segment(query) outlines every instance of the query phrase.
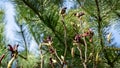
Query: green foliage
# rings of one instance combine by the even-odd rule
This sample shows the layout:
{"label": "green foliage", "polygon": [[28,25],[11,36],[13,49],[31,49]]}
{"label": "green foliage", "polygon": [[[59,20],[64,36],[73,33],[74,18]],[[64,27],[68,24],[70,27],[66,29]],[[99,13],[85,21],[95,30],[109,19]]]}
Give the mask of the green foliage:
{"label": "green foliage", "polygon": [[[52,0],[50,1],[42,1],[42,0],[39,2],[38,0],[34,1],[30,0],[29,1],[25,0],[21,1],[17,1],[19,10],[17,11],[19,11],[22,18],[23,19],[26,21],[29,27],[31,33],[34,38],[38,44],[39,46],[40,40],[40,34],[44,33],[45,38],[50,35],[51,36],[53,37],[53,46],[56,50],[58,54],[58,56],[60,56],[64,54],[65,46],[65,38],[67,41],[67,46],[68,44],[67,51],[67,56],[65,57],[68,62],[68,67],[72,65],[71,63],[74,63],[73,66],[82,66],[82,59],[78,61],[76,61],[74,60],[80,59],[79,56],[79,52],[76,48],[78,47],[75,47],[76,51],[75,52],[75,57],[74,59],[72,58],[70,53],[73,46],[73,40],[75,35],[78,34],[82,34],[88,30],[89,28],[94,29],[94,33],[93,42],[91,43],[89,42],[89,38],[85,38],[87,45],[87,55],[89,58],[89,56],[92,52],[93,56],[93,61],[91,58],[89,63],[88,61],[87,63],[88,67],[91,66],[98,65],[97,67],[101,66],[102,65],[107,67],[105,63],[106,62],[110,62],[108,61],[116,58],[114,57],[118,55],[113,53],[115,53],[115,51],[114,50],[112,54],[110,54],[111,52],[104,50],[105,45],[106,46],[104,41],[103,36],[104,27],[106,27],[109,25],[110,19],[116,16],[114,12],[119,10],[120,9],[115,9],[119,3],[120,2],[116,3],[116,1],[104,0],[101,1],[97,0],[94,1],[94,0],[81,1],[77,0],[81,6],[81,8],[75,9],[73,9],[69,11],[68,12],[64,18],[64,20],[65,26],[62,22],[62,17],[59,13],[59,8],[58,10],[59,5],[54,4]],[[86,14],[80,18],[77,18],[74,14],[79,12],[83,12]],[[84,53],[86,47],[82,46],[82,53]],[[66,39],[65,36],[65,31],[64,27],[66,26]],[[28,9],[28,11],[22,12],[26,9]],[[20,4],[19,2],[21,2],[25,4]],[[113,63],[107,63],[109,65]],[[80,65],[78,64],[79,62],[80,64]],[[105,59],[107,60],[102,60]],[[83,57],[85,57],[84,55]],[[113,5],[110,5],[111,4]],[[103,58],[100,58],[101,57]]]}
{"label": "green foliage", "polygon": [[[38,58],[32,54],[29,53],[27,60],[26,60],[22,58],[18,58],[17,61],[19,65],[18,66],[18,67],[29,68],[33,68],[39,66],[37,63],[38,63],[39,60],[40,62],[39,58]],[[22,62],[24,63],[21,63]]]}
{"label": "green foliage", "polygon": [[[27,61],[23,59],[18,57],[18,67],[29,68],[37,67],[35,68],[37,68],[43,65],[43,68],[64,68],[62,67],[66,65],[69,67],[68,68],[72,67],[77,68],[82,67],[87,68],[85,67],[91,68],[91,67],[95,68],[99,68],[106,67],[104,68],[112,67],[117,68],[119,65],[119,48],[112,47],[108,46],[110,43],[107,46],[108,40],[107,42],[105,37],[107,36],[104,34],[108,32],[104,30],[107,27],[109,27],[109,23],[111,19],[115,18],[120,15],[119,14],[120,9],[119,7],[120,1],[118,0],[117,1],[113,0],[76,0],[80,5],[80,7],[76,9],[71,9],[66,13],[61,15],[59,11],[62,10],[58,8],[62,5],[63,0],[58,0],[60,1],[54,0],[12,0],[17,4],[16,7],[18,13],[17,18],[16,18],[20,25],[24,24],[25,23],[27,25],[31,35],[32,35],[32,37],[36,42],[38,46],[39,44],[40,49],[44,51],[44,53],[41,52],[41,55],[37,56],[37,58],[34,56],[30,54],[28,55],[28,59]],[[85,13],[79,17],[78,18],[77,13]],[[3,40],[2,36],[3,34],[0,34],[0,41]],[[53,59],[57,61],[57,63],[53,63]],[[42,38],[41,34],[45,35]],[[74,51],[71,51],[73,47]],[[0,53],[0,55],[4,52],[4,51]],[[73,55],[75,56],[73,58],[72,54]],[[4,32],[2,31],[0,32],[0,33]],[[43,60],[44,62],[40,61]],[[42,40],[43,42],[40,41]],[[5,44],[0,44],[3,45]],[[64,57],[59,57],[62,56]]]}
{"label": "green foliage", "polygon": [[[1,15],[0,13],[0,57],[2,57],[2,55],[6,54],[6,50],[7,52],[5,45],[5,39],[4,41],[5,37],[4,39],[4,32],[3,34],[4,28],[4,26],[2,18],[3,16],[3,11]],[[6,60],[7,60],[6,57],[8,56],[4,55],[6,56],[1,60],[3,61],[0,61],[0,66],[4,66],[5,68],[6,63],[7,65]]]}

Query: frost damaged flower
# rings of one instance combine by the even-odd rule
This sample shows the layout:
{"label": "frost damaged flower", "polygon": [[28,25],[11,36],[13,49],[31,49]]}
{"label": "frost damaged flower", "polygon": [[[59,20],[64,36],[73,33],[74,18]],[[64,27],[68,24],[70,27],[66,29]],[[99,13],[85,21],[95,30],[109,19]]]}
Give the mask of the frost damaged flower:
{"label": "frost damaged flower", "polygon": [[92,42],[94,33],[91,29],[88,29],[87,31],[82,34],[76,34],[74,38],[74,42],[76,43],[80,43],[84,45],[85,45],[84,40],[81,38],[86,37],[90,38],[89,39],[89,42]]}
{"label": "frost damaged flower", "polygon": [[84,42],[82,38],[83,36],[81,34],[77,34],[76,36],[75,34],[74,41],[76,43],[80,43],[84,45]]}
{"label": "frost damaged flower", "polygon": [[13,58],[14,54],[14,53],[18,53],[18,49],[17,51],[19,45],[16,45],[12,47],[9,43],[8,46],[9,47],[8,49],[12,54],[11,55]]}

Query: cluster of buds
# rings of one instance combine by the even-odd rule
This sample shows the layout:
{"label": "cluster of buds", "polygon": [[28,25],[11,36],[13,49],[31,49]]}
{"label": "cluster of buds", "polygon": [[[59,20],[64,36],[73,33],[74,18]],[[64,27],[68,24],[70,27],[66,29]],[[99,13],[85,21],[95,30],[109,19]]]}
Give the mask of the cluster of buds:
{"label": "cluster of buds", "polygon": [[50,54],[55,54],[55,50],[54,49],[50,47],[49,50]]}
{"label": "cluster of buds", "polygon": [[51,45],[52,43],[52,38],[53,37],[49,36],[42,42],[46,43],[46,45]]}
{"label": "cluster of buds", "polygon": [[84,45],[84,42],[82,38],[83,36],[81,34],[77,34],[77,36],[76,34],[74,39],[75,43],[80,43]]}
{"label": "cluster of buds", "polygon": [[54,54],[55,52],[54,48],[50,45],[52,45],[52,38],[53,37],[49,36],[44,40],[45,45],[47,45],[49,49],[50,54]]}
{"label": "cluster of buds", "polygon": [[12,57],[16,55],[14,54],[18,54],[18,46],[20,45],[16,45],[12,47],[9,43],[8,46],[9,47],[8,50],[12,53],[11,56]]}
{"label": "cluster of buds", "polygon": [[83,36],[86,37],[88,36],[89,37],[89,41],[92,42],[92,40],[94,33],[91,29],[88,29],[87,32],[84,33]]}
{"label": "cluster of buds", "polygon": [[92,38],[94,34],[94,32],[90,29],[87,30],[87,31],[82,34],[78,34],[74,36],[76,37],[74,39],[76,43],[80,43],[84,45],[84,41],[83,41],[82,37],[89,37],[89,41],[92,42]]}

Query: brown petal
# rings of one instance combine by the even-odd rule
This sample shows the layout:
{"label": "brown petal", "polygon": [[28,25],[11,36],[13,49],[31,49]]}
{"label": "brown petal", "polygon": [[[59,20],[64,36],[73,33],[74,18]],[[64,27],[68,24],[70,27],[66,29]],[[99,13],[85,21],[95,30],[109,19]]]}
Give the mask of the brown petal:
{"label": "brown petal", "polygon": [[12,46],[9,44],[8,45],[9,48],[7,49],[10,51],[14,51]]}

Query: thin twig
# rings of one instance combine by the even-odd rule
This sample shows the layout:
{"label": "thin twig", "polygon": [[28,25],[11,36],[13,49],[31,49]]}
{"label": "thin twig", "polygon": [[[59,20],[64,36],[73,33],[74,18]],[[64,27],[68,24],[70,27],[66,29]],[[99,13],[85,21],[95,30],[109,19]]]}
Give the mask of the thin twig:
{"label": "thin twig", "polygon": [[87,44],[85,38],[83,38],[85,46],[85,64],[87,61]]}
{"label": "thin twig", "polygon": [[18,52],[15,52],[13,55],[13,56],[9,62],[8,63],[7,68],[11,68],[12,64],[17,57],[18,56]]}
{"label": "thin twig", "polygon": [[13,62],[15,59],[15,57],[11,57],[13,58],[9,61],[7,68],[11,68],[11,66]]}
{"label": "thin twig", "polygon": [[55,49],[55,55],[60,62],[62,62],[62,61],[58,55]]}
{"label": "thin twig", "polygon": [[82,56],[82,52],[80,46],[78,44],[77,49],[79,50],[80,54],[80,59],[83,60]]}
{"label": "thin twig", "polygon": [[27,44],[24,34],[23,26],[21,24],[20,26],[21,34],[24,42],[26,54],[26,60],[28,56],[28,51]]}
{"label": "thin twig", "polygon": [[[58,55],[55,48],[51,45],[53,44],[50,44],[50,46],[53,50],[54,48],[55,55],[60,62],[61,63],[62,63],[62,61]],[[62,67],[62,64],[59,64],[57,61],[58,65]]]}
{"label": "thin twig", "polygon": [[82,51],[79,44],[78,43],[77,49],[79,50],[80,54],[80,58],[82,63],[84,67],[85,68],[87,68],[85,61],[83,59],[82,55]]}
{"label": "thin twig", "polygon": [[18,54],[18,56],[26,60],[27,60],[27,57],[24,56],[20,54]]}
{"label": "thin twig", "polygon": [[41,52],[40,56],[41,60],[40,68],[44,68],[43,65],[44,64],[42,51],[41,46],[42,48],[42,44],[40,42],[40,54]]}
{"label": "thin twig", "polygon": [[62,21],[64,29],[64,40],[65,48],[64,55],[64,59],[66,57],[67,47],[67,28],[64,21],[64,18],[62,16]]}

